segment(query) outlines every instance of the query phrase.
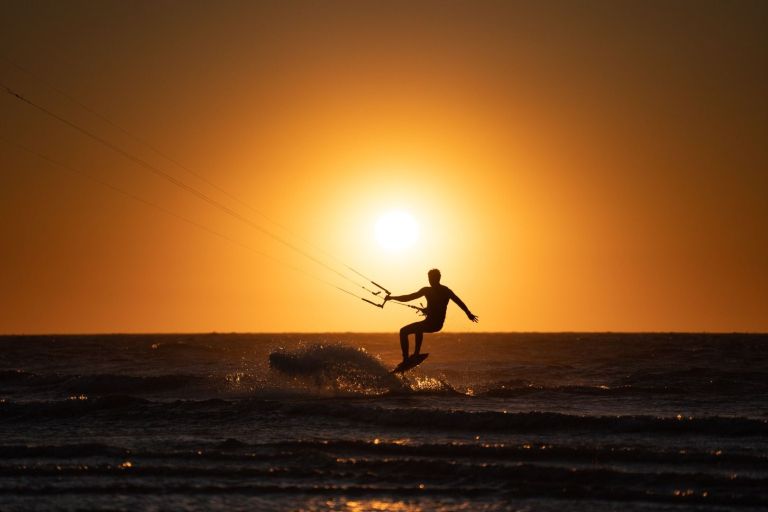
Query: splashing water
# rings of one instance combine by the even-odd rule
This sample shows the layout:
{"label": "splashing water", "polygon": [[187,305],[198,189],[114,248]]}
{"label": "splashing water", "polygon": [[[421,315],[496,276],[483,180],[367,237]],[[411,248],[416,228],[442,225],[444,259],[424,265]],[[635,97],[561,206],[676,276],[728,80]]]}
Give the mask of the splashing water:
{"label": "splashing water", "polygon": [[283,349],[273,352],[269,356],[270,367],[284,375],[293,379],[296,383],[305,385],[310,384],[317,388],[348,393],[370,395],[379,395],[395,391],[402,391],[410,389],[402,380],[391,374],[378,357],[372,355],[363,348],[355,348],[338,343],[336,344],[314,344],[291,351]]}

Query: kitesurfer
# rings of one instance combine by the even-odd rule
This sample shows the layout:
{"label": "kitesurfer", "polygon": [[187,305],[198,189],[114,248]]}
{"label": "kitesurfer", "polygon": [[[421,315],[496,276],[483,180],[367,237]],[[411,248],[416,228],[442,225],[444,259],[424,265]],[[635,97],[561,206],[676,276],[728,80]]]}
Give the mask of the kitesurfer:
{"label": "kitesurfer", "polygon": [[459,297],[450,289],[440,283],[441,275],[439,269],[431,269],[428,273],[428,278],[430,285],[410,294],[397,296],[389,295],[384,299],[384,303],[390,300],[405,302],[411,301],[421,297],[425,297],[428,305],[422,310],[426,318],[421,321],[404,326],[400,331],[400,341],[404,363],[409,357],[409,343],[408,336],[414,333],[415,341],[414,356],[420,353],[424,333],[433,333],[441,330],[445,320],[448,303],[451,299],[462,309],[471,321],[478,322],[478,317],[474,315]]}

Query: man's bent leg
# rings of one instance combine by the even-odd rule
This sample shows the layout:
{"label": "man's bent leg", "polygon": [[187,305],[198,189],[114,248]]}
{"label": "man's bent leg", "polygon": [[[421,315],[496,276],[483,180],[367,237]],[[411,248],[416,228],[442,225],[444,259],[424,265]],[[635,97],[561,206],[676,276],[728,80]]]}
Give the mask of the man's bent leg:
{"label": "man's bent leg", "polygon": [[404,326],[400,331],[400,342],[404,361],[408,359],[409,349],[408,334],[416,334],[416,352],[417,354],[420,347],[423,335],[421,329],[423,322],[417,322]]}
{"label": "man's bent leg", "polygon": [[425,334],[421,331],[417,331],[415,334],[415,346],[414,355],[416,355],[420,353],[420,351],[423,339],[423,334]]}
{"label": "man's bent leg", "polygon": [[407,360],[408,356],[409,349],[408,334],[405,330],[405,327],[400,330],[400,340],[401,348],[403,356],[403,361]]}
{"label": "man's bent leg", "polygon": [[426,319],[422,321],[411,325],[418,326],[414,331],[415,333],[415,348],[414,355],[420,354],[421,347],[424,333],[431,333],[440,331],[442,329],[442,325],[429,320],[430,319]]}

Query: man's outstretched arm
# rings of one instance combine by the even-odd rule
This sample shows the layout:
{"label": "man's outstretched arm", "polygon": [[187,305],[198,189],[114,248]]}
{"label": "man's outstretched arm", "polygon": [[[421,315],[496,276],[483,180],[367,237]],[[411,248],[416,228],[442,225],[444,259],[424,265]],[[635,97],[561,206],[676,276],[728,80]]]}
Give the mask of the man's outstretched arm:
{"label": "man's outstretched arm", "polygon": [[394,300],[400,302],[406,302],[411,301],[424,296],[425,294],[423,287],[422,289],[416,292],[409,294],[397,296],[392,295],[385,297],[385,302],[389,300]]}
{"label": "man's outstretched arm", "polygon": [[472,313],[466,305],[456,294],[451,291],[451,298],[465,313],[470,320],[474,322],[478,322],[478,317]]}

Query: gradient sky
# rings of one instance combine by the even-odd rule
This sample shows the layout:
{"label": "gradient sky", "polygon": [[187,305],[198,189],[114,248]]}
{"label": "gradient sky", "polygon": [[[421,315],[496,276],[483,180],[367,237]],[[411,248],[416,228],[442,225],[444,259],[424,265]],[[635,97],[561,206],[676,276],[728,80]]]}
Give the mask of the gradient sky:
{"label": "gradient sky", "polygon": [[[424,287],[428,268],[440,267],[446,283],[480,316],[480,325],[470,324],[457,308],[449,312],[446,330],[768,331],[768,5],[764,2],[481,2],[90,2],[3,1],[0,29],[0,82],[170,173],[260,223],[265,221],[61,95],[61,90],[300,235],[401,294]],[[0,112],[0,332],[323,331],[394,331],[415,316],[404,308],[375,309],[287,267],[286,263],[329,281],[345,283],[262,234],[3,92]],[[422,238],[411,250],[393,256],[380,248],[372,236],[378,216],[391,209],[409,210],[421,226]],[[278,263],[4,143],[23,145],[279,259]]]}

